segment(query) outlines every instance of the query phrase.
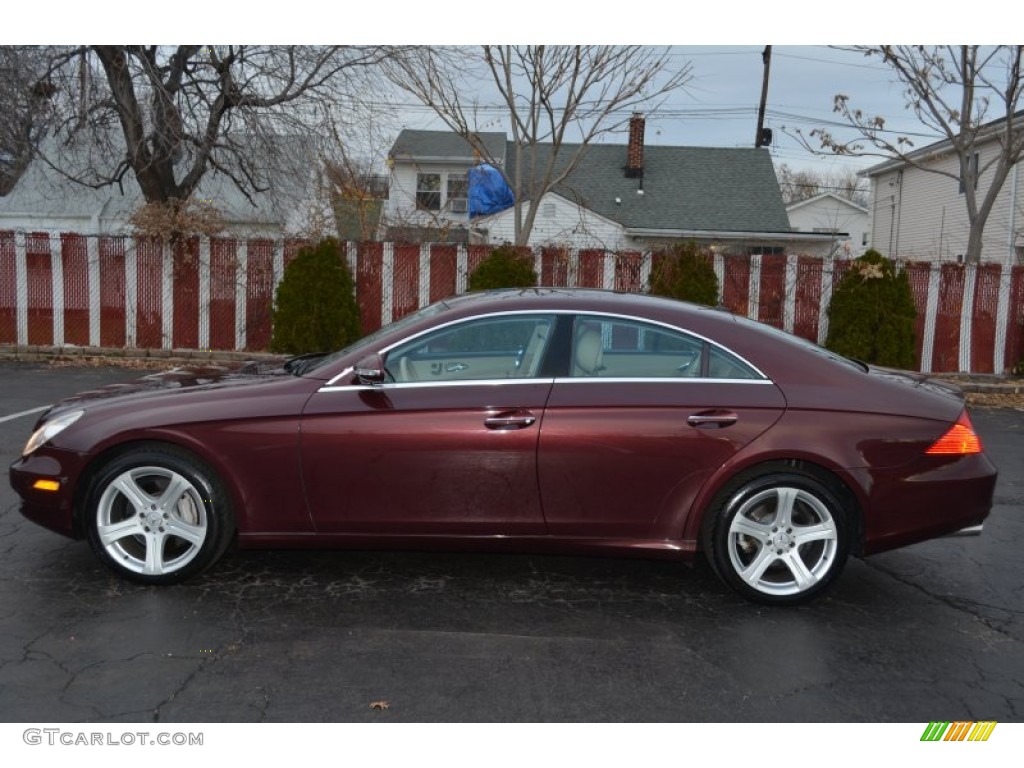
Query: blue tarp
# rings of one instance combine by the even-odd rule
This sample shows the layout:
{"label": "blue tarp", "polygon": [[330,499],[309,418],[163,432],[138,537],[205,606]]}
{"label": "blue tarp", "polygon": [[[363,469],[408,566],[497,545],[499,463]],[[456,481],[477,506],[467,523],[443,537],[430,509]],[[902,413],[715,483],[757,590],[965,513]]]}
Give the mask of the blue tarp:
{"label": "blue tarp", "polygon": [[513,206],[515,201],[513,192],[498,169],[488,164],[481,164],[468,169],[468,206],[469,218],[496,213]]}

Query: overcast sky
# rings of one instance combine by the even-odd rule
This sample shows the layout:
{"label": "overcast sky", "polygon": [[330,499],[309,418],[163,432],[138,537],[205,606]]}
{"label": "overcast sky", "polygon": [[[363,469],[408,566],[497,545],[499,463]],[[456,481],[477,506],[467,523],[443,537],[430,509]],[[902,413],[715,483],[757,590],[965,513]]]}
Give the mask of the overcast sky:
{"label": "overcast sky", "polygon": [[[801,146],[794,133],[799,129],[806,137],[813,128],[824,126],[839,134],[843,130],[835,124],[841,118],[833,112],[834,95],[841,92],[850,96],[850,103],[873,115],[885,116],[886,126],[902,132],[924,132],[924,128],[905,110],[902,88],[893,82],[888,69],[861,55],[824,46],[806,45],[802,46],[773,46],[771,60],[765,124],[774,130],[771,151],[777,164],[786,163],[793,167],[840,165],[859,169],[878,162],[877,158],[817,158]],[[693,79],[687,89],[673,98],[662,116],[652,116],[653,141],[711,146],[751,146],[754,140],[763,73],[762,46],[697,47],[687,46],[678,49],[693,65]],[[914,137],[923,145],[939,137]]]}
{"label": "overcast sky", "polygon": [[[771,61],[765,125],[773,130],[772,154],[777,165],[784,163],[795,169],[865,168],[880,161],[874,158],[819,157],[802,147],[795,133],[799,129],[806,137],[813,128],[825,126],[835,133],[843,134],[832,108],[835,94],[844,93],[851,97],[851,104],[886,118],[886,126],[903,134],[911,132],[916,145],[922,146],[939,138],[925,130],[904,107],[903,91],[884,66],[860,54],[818,45],[773,46]],[[649,144],[743,147],[753,146],[763,77],[763,46],[735,46],[674,46],[671,55],[678,67],[691,66],[692,79],[686,87],[675,93],[654,112],[647,115],[646,140]],[[409,96],[396,98],[403,107],[401,121],[409,128],[444,129],[443,125],[429,109],[416,107]],[[496,117],[486,126],[492,130],[509,129]],[[625,134],[608,137],[604,140],[625,143]]]}
{"label": "overcast sky", "polygon": [[[180,13],[162,14],[157,28],[139,0],[106,0],[102,16],[78,0],[50,0],[47,25],[39,25],[30,6],[20,4],[6,10],[0,42],[104,42],[111,37],[142,42],[206,42],[479,44],[484,43],[625,43],[671,45],[678,64],[692,63],[693,80],[647,119],[648,143],[729,147],[753,145],[763,71],[761,53],[766,43],[773,44],[766,124],[775,133],[771,151],[777,165],[785,162],[795,169],[841,167],[863,169],[879,161],[872,158],[818,158],[801,147],[792,134],[797,127],[806,133],[837,119],[831,110],[835,93],[849,94],[852,105],[886,118],[886,127],[912,136],[919,147],[936,140],[904,108],[903,91],[877,61],[823,44],[866,42],[881,37],[947,42],[951,36],[981,38],[961,42],[992,42],[993,26],[964,27],[964,20],[944,21],[940,14],[920,12],[924,3],[866,0],[840,7],[798,0],[769,4],[759,0],[731,0],[727,3],[637,3],[519,0],[509,3],[487,3],[476,0],[390,0],[386,3],[323,3],[316,0],[290,0],[270,13],[252,12],[257,6],[232,0],[182,7]],[[442,128],[426,109],[410,107],[401,114],[403,127]]]}

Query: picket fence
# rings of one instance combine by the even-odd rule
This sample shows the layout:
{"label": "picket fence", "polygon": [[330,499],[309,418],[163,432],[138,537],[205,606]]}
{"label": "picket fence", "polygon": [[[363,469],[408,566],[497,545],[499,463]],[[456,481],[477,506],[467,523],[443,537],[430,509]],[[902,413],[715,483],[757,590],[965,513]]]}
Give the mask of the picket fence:
{"label": "picket fence", "polygon": [[[284,269],[303,243],[297,240],[193,238],[173,247],[140,238],[40,232],[0,231],[0,344],[211,350],[262,351],[270,344],[272,295]],[[916,333],[918,369],[924,372],[1002,373],[1024,357],[1024,267],[995,264],[965,265],[936,263],[905,263],[918,312]],[[827,334],[827,306],[835,286],[851,262],[799,255],[718,256],[713,257],[723,305],[733,311],[821,343]],[[345,243],[345,252],[356,283],[365,333],[436,300],[465,291],[468,275],[490,250],[485,245]],[[542,285],[592,287],[636,292],[645,290],[657,255],[646,252],[610,252],[595,250],[535,249],[535,267]]]}

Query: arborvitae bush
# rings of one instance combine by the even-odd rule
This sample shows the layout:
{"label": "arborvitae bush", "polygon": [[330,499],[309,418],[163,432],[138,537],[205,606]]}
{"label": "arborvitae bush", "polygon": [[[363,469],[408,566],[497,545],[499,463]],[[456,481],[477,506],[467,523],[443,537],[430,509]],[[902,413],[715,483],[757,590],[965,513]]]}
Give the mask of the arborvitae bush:
{"label": "arborvitae bush", "polygon": [[359,308],[355,296],[353,277],[343,259],[342,250],[337,240],[328,238],[315,245],[301,249],[286,269],[277,290],[273,309],[271,351],[296,354],[336,350],[351,343],[361,337]]}
{"label": "arborvitae bush", "polygon": [[470,291],[492,290],[505,288],[532,287],[537,285],[538,277],[533,268],[533,260],[531,256],[522,254],[511,246],[502,246],[494,250],[482,260],[469,276],[468,286]]}
{"label": "arborvitae bush", "polygon": [[702,253],[695,243],[679,243],[667,252],[662,254],[652,274],[650,293],[709,306],[717,306],[719,285],[713,266],[712,257],[708,254]]}
{"label": "arborvitae bush", "polygon": [[915,362],[915,330],[916,310],[907,272],[895,269],[894,263],[875,250],[870,250],[853,262],[851,268],[837,286],[828,309],[829,325],[826,347],[840,354],[882,366],[907,369],[912,368]]}

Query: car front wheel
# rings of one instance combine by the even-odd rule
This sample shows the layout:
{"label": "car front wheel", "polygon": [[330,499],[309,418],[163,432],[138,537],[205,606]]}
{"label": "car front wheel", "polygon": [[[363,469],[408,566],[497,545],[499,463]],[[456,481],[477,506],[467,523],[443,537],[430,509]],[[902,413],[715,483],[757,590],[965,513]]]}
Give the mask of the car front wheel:
{"label": "car front wheel", "polygon": [[102,467],[93,484],[85,510],[87,536],[94,551],[102,561],[122,576],[147,584],[168,584],[182,581],[206,569],[221,556],[229,543],[234,529],[226,492],[212,471],[191,454],[169,447],[154,447],[124,454]]}
{"label": "car front wheel", "polygon": [[804,602],[824,591],[842,571],[850,549],[850,516],[836,492],[815,477],[799,472],[771,472],[741,482],[724,491],[714,506],[705,541],[705,549],[714,569],[725,582],[745,597],[756,602],[772,604],[790,604]]}

